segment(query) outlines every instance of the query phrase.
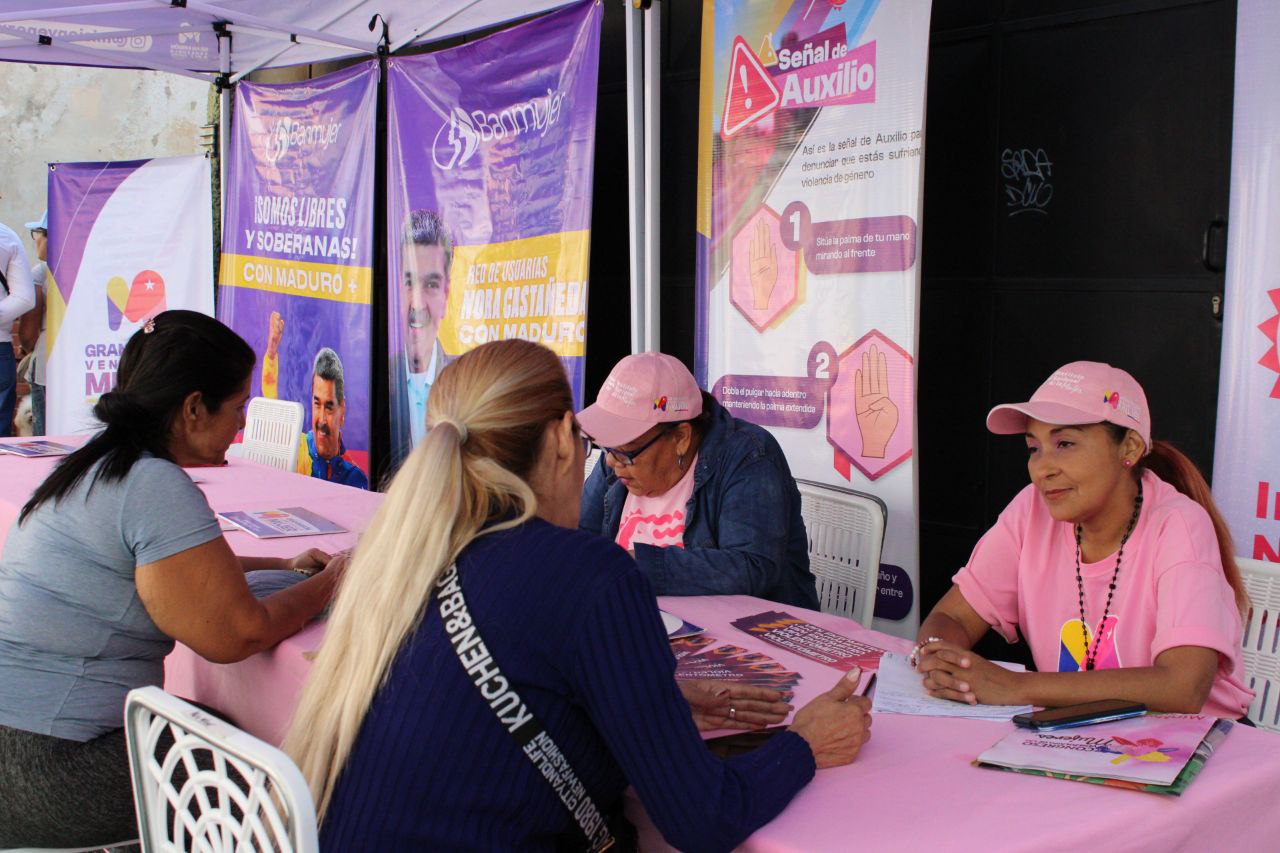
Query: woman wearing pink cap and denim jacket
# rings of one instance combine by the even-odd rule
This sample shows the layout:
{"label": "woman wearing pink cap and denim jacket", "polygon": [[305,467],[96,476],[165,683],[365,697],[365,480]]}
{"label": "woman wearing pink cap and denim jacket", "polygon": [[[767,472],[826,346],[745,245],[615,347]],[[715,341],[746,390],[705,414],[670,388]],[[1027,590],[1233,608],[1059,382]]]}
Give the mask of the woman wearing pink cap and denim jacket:
{"label": "woman wearing pink cap and denim jacket", "polygon": [[[1150,412],[1141,386],[1126,371],[1096,362],[1073,362],[1056,371],[1026,403],[999,405],[988,414],[987,427],[996,434],[1023,434],[1031,483],[1014,499],[976,546],[968,563],[954,576],[954,585],[923,622],[913,657],[931,695],[963,702],[1057,706],[1110,698],[1142,702],[1154,711],[1205,713],[1232,719],[1244,716],[1253,695],[1242,683],[1241,614],[1248,605],[1229,534],[1201,474],[1188,458],[1165,442],[1152,442]],[[986,661],[970,649],[991,628],[1013,643],[1020,633],[1030,645],[1038,672],[1013,673]]]}
{"label": "woman wearing pink cap and denim jacket", "polygon": [[702,392],[685,366],[677,358],[661,353],[641,353],[622,359],[606,379],[595,403],[578,414],[584,432],[606,452],[583,486],[580,527],[609,537],[628,550],[659,595],[745,594],[817,610],[818,606],[799,494],[782,449],[765,429],[730,415],[711,395]]}

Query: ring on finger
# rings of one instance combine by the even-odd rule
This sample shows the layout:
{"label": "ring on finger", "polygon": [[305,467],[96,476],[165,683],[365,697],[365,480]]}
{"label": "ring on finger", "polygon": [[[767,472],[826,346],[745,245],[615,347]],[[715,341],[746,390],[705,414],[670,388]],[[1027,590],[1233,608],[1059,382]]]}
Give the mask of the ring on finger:
{"label": "ring on finger", "polygon": [[729,708],[729,719],[736,720],[736,709],[732,704]]}

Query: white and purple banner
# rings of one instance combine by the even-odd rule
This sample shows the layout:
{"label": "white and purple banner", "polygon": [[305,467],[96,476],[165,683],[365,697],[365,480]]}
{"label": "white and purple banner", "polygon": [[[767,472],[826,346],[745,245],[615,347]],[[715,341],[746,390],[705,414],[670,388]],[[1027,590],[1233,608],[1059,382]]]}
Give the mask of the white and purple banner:
{"label": "white and purple banner", "polygon": [[47,315],[47,432],[55,436],[99,428],[91,410],[100,395],[113,389],[121,352],[129,338],[148,320],[166,309],[187,309],[213,315],[211,165],[203,155],[123,162],[61,163],[50,165],[48,192],[50,276]]}
{"label": "white and purple banner", "polygon": [[228,159],[217,316],[248,341],[260,358],[251,393],[301,403],[306,414],[298,452],[298,473],[367,489],[368,485],[370,432],[373,224],[377,63],[369,62],[297,84],[238,84]]}
{"label": "white and purple banner", "polygon": [[1280,100],[1276,95],[1276,81],[1280,79],[1280,51],[1276,51],[1275,36],[1280,30],[1280,5],[1271,0],[1240,0],[1238,7],[1230,210],[1223,338],[1212,491],[1232,531],[1237,555],[1280,563],[1280,411],[1280,357],[1277,350],[1277,331],[1280,326],[1280,242],[1276,237],[1280,224]]}
{"label": "white and purple banner", "polygon": [[704,0],[703,69],[699,148],[697,377],[733,415],[771,428],[797,477],[872,493],[888,506],[888,521],[875,609],[877,629],[913,638],[918,624],[918,529],[914,451],[921,195],[930,0],[815,2],[811,0]]}
{"label": "white and purple banner", "polygon": [[488,341],[517,338],[543,343],[561,356],[579,404],[582,393],[598,59],[602,7],[589,0],[468,44],[428,54],[388,60],[388,251],[389,273],[388,326],[392,464],[397,466],[425,431],[425,403],[434,377],[448,360]]}

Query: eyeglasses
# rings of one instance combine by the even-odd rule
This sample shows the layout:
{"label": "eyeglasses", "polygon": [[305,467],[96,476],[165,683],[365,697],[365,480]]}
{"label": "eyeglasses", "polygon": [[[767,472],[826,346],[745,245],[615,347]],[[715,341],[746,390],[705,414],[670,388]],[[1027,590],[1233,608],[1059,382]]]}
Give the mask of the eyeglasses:
{"label": "eyeglasses", "polygon": [[633,466],[637,457],[669,432],[669,428],[664,424],[664,429],[638,449],[628,451],[615,448],[600,446],[601,451],[610,455],[618,462],[628,467]]}

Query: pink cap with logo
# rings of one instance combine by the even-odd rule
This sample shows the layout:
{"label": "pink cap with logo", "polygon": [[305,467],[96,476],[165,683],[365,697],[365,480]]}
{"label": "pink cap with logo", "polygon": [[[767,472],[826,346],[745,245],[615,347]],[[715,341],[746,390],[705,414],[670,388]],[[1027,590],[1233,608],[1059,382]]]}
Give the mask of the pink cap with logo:
{"label": "pink cap with logo", "polygon": [[701,391],[689,370],[677,359],[669,355],[651,352],[627,356],[616,365],[602,386],[595,403],[579,412],[577,419],[585,433],[601,446],[615,447],[631,442],[659,423],[686,421],[697,417],[702,411]]}
{"label": "pink cap with logo", "polygon": [[1028,417],[1053,425],[1080,425],[1107,422],[1135,430],[1144,441],[1148,453],[1151,448],[1151,419],[1146,397],[1139,383],[1127,372],[1104,363],[1081,361],[1068,364],[1059,369],[1037,389],[1028,402],[998,405],[987,416],[987,428],[995,434],[1020,434],[1025,432]]}

